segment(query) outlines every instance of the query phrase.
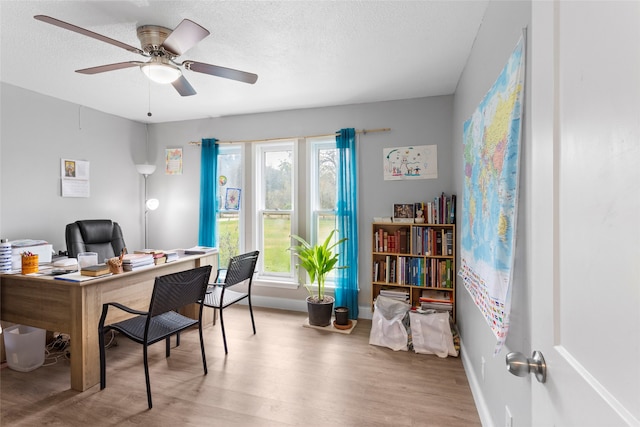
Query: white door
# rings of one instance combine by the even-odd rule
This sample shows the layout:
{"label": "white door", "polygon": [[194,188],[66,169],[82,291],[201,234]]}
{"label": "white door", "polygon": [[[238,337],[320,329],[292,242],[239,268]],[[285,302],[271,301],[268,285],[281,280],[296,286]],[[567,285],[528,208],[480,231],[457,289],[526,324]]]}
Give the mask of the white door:
{"label": "white door", "polygon": [[640,1],[540,1],[534,0],[530,46],[532,62],[531,169],[528,176],[531,212],[531,245],[528,249],[532,291],[532,349],[542,351],[547,364],[547,381],[543,384],[532,378],[532,426],[595,426],[640,425]]}

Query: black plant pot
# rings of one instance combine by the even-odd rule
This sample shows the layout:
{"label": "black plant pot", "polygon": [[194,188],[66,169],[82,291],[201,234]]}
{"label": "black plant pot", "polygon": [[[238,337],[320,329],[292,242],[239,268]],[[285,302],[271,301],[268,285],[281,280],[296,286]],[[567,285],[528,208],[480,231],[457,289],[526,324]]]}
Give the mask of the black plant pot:
{"label": "black plant pot", "polygon": [[330,325],[331,322],[334,298],[329,296],[325,296],[323,301],[314,301],[311,296],[307,298],[307,303],[309,318],[309,324],[313,326],[318,326],[322,327]]}
{"label": "black plant pot", "polygon": [[349,321],[349,311],[348,307],[336,307],[335,310],[335,321],[337,325],[339,325],[343,326],[348,325]]}

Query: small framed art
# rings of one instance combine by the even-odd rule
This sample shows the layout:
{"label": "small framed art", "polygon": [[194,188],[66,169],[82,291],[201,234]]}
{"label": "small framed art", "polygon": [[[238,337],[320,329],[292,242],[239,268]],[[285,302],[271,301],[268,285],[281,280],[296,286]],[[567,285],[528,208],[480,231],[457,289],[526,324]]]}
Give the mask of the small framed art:
{"label": "small framed art", "polygon": [[409,203],[407,204],[393,204],[393,222],[402,223],[414,223],[414,203]]}

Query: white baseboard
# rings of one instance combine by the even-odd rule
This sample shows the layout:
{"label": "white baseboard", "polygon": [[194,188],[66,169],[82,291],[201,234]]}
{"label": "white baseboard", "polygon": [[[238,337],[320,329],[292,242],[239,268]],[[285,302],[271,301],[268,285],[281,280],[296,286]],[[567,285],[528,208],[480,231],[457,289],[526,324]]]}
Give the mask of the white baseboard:
{"label": "white baseboard", "polygon": [[[307,312],[307,306],[305,300],[269,297],[265,296],[252,295],[252,304],[257,307],[262,307],[303,312]],[[364,307],[360,306],[358,308],[358,319],[371,319],[372,317],[371,307],[369,306]],[[245,301],[241,302],[245,304]]]}
{"label": "white baseboard", "polygon": [[476,407],[478,411],[479,417],[483,427],[494,427],[494,424],[490,414],[489,408],[488,408],[481,388],[480,383],[465,349],[464,344],[461,339],[460,345],[461,349],[461,357],[465,371]]}

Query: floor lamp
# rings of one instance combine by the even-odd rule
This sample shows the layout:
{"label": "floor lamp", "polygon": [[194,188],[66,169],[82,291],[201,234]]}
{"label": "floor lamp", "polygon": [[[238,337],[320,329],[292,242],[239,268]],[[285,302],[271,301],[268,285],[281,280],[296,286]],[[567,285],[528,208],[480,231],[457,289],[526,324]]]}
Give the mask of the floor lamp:
{"label": "floor lamp", "polygon": [[148,233],[147,216],[148,211],[152,211],[157,209],[159,205],[159,200],[154,198],[150,199],[147,198],[147,177],[155,172],[156,166],[147,164],[137,164],[136,166],[137,172],[144,176],[144,243],[145,249],[148,249],[148,242],[147,237]]}

